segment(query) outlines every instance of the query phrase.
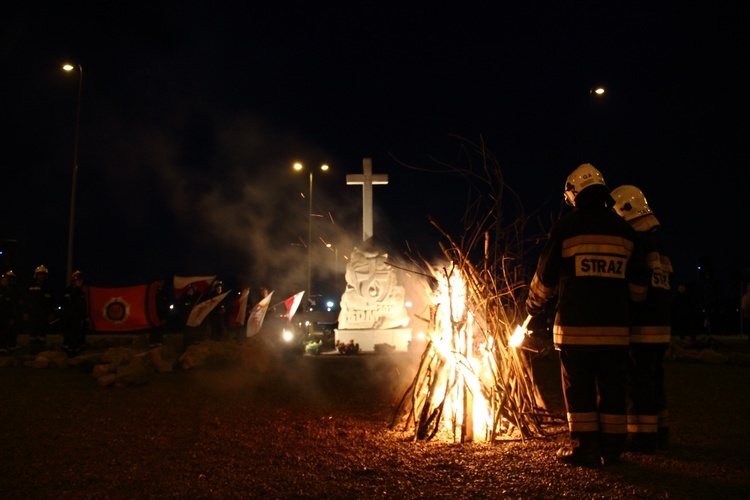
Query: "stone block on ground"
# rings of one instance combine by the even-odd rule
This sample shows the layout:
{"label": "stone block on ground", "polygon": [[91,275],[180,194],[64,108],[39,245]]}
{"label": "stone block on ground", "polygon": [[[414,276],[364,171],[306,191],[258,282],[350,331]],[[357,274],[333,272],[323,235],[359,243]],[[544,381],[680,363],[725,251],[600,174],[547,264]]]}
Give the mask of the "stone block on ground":
{"label": "stone block on ground", "polygon": [[113,368],[113,365],[106,363],[101,363],[93,366],[92,371],[93,376],[97,379],[105,375],[110,374],[115,372],[116,368]]}
{"label": "stone block on ground", "polygon": [[80,368],[87,368],[92,370],[95,365],[102,363],[102,353],[92,352],[94,353],[86,353],[78,355],[68,360],[69,365]]}
{"label": "stone block on ground", "polygon": [[169,345],[165,345],[152,349],[148,353],[149,358],[158,373],[166,373],[174,371],[174,368],[177,364],[177,356],[174,350]]}
{"label": "stone block on ground", "polygon": [[11,367],[15,366],[17,365],[16,360],[16,358],[12,356],[0,356],[0,368]]}
{"label": "stone block on ground", "polygon": [[114,384],[117,379],[117,375],[114,373],[109,372],[97,378],[97,380],[100,386],[106,386]]}
{"label": "stone block on ground", "polygon": [[124,347],[115,347],[107,350],[101,356],[102,361],[106,363],[112,364],[115,368],[127,363],[136,355],[138,351],[132,348]]}
{"label": "stone block on ground", "polygon": [[63,351],[43,351],[35,356],[33,363],[26,365],[36,368],[58,368],[63,369],[68,367],[68,357]]}

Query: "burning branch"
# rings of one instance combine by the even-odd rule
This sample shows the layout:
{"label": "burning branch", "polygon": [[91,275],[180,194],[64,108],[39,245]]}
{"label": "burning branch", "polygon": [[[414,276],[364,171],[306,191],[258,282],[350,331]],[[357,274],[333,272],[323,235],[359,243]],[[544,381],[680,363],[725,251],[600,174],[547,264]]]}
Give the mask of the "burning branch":
{"label": "burning branch", "polygon": [[[481,439],[492,442],[501,439],[523,439],[546,436],[545,425],[559,419],[548,414],[534,381],[528,352],[521,347],[528,319],[520,327],[520,338],[512,336],[521,316],[519,293],[526,285],[525,275],[519,263],[521,237],[522,219],[505,230],[500,230],[501,196],[496,193],[490,197],[494,203],[488,213],[471,221],[465,221],[465,227],[474,228],[474,232],[463,236],[461,247],[438,227],[450,244],[441,247],[449,264],[439,269],[425,263],[437,285],[430,311],[427,331],[428,341],[415,377],[398,404],[391,424],[392,428],[413,429],[415,440],[430,440],[444,430],[463,443]],[[499,169],[491,169],[486,155],[482,150],[485,170],[488,184],[500,191],[503,186]],[[470,255],[481,260],[481,268],[474,267]],[[472,205],[478,211],[479,203]]]}

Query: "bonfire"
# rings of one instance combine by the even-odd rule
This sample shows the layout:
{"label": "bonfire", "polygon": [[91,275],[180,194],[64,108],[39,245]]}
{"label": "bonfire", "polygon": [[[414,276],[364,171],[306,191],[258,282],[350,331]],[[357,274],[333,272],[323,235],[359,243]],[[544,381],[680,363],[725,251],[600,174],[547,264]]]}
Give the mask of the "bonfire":
{"label": "bonfire", "polygon": [[[520,299],[528,280],[519,256],[523,219],[518,220],[503,230],[500,221],[500,196],[495,192],[489,214],[472,220],[464,226],[475,228],[457,244],[443,231],[450,244],[442,248],[447,263],[439,266],[423,263],[431,282],[431,301],[422,320],[427,323],[427,342],[415,376],[396,407],[391,427],[413,432],[414,440],[428,440],[440,435],[461,442],[510,440],[546,437],[550,428],[559,429],[561,418],[548,412],[535,383],[531,364],[535,351],[525,345],[528,318],[524,319]],[[501,192],[503,185],[499,171],[483,152],[488,184]],[[479,265],[472,264],[471,255],[480,261]]]}

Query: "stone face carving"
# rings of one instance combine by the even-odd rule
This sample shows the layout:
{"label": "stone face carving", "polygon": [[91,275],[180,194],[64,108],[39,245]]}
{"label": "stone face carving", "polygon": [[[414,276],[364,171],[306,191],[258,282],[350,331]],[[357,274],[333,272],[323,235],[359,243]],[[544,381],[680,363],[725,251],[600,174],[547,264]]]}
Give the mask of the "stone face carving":
{"label": "stone face carving", "polygon": [[405,305],[405,291],[392,267],[386,263],[387,254],[371,248],[363,249],[355,248],[347,265],[346,274],[347,287],[341,299],[341,309],[338,326],[339,330],[354,329],[389,329],[406,327],[410,321]]}

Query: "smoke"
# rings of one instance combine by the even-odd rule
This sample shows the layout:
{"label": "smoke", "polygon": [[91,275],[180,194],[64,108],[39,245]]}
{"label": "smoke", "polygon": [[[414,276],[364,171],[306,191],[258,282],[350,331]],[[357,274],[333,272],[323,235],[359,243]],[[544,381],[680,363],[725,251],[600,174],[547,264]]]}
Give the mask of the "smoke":
{"label": "smoke", "polygon": [[98,144],[93,161],[105,167],[97,171],[99,191],[107,195],[96,203],[98,216],[105,210],[114,211],[121,227],[133,229],[110,237],[109,248],[127,245],[132,251],[127,260],[143,261],[141,253],[146,255],[153,268],[150,274],[217,274],[234,286],[249,285],[254,291],[263,286],[290,295],[306,288],[309,196],[309,172],[293,172],[292,165],[298,158],[331,162],[331,171],[314,174],[310,254],[315,288],[332,287],[343,293],[343,276],[347,258],[357,240],[361,209],[361,189],[345,185],[345,173],[325,152],[301,139],[292,131],[279,131],[252,115],[224,115],[196,110],[190,113],[176,113],[171,123],[154,123],[145,128],[130,128],[123,122],[108,121],[109,127],[92,140]]}

